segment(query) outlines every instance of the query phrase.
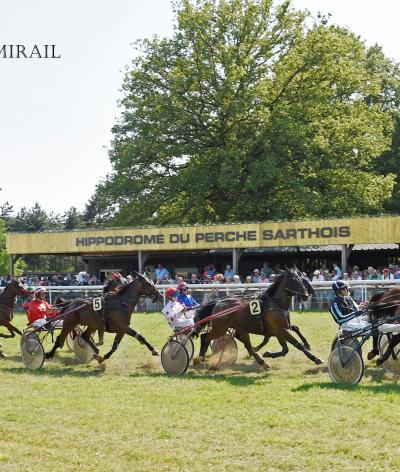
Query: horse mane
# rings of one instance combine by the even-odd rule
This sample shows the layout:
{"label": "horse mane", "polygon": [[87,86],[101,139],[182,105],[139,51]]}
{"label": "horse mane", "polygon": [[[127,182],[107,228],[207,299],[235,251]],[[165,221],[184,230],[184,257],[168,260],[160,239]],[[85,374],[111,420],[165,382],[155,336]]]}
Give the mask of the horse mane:
{"label": "horse mane", "polygon": [[276,277],[274,281],[271,286],[267,288],[261,297],[262,299],[266,298],[271,297],[275,294],[277,290],[284,278],[285,272],[280,272]]}

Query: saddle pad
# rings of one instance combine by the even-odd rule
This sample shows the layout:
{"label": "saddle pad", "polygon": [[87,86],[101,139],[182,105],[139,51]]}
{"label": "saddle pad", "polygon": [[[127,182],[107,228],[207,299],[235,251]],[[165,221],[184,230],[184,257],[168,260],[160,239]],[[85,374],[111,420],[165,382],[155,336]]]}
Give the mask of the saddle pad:
{"label": "saddle pad", "polygon": [[384,333],[396,333],[396,334],[400,332],[400,324],[396,324],[384,323],[378,327],[379,331],[379,332]]}

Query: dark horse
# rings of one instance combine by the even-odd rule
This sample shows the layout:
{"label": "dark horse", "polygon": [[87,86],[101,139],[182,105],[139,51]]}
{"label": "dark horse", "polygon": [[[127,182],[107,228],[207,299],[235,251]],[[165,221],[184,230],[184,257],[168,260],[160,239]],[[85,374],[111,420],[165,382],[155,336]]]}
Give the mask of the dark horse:
{"label": "dark horse", "polygon": [[[88,327],[83,333],[82,337],[92,348],[99,363],[107,359],[116,351],[121,340],[125,334],[136,338],[140,343],[145,345],[154,355],[158,355],[158,352],[145,338],[130,327],[131,316],[138,299],[142,295],[152,298],[154,300],[162,300],[162,295],[157,289],[154,284],[147,276],[136,273],[135,278],[132,282],[122,287],[119,293],[107,299],[105,314],[105,322],[99,311],[95,311],[90,301],[82,299],[78,299],[68,306],[68,313],[63,319],[63,327],[60,334],[56,339],[55,343],[51,351],[46,354],[46,358],[52,358],[57,348],[62,347],[69,332],[80,324]],[[116,334],[114,340],[111,350],[103,356],[99,355],[99,351],[91,339],[91,335],[97,330],[102,330]]]}
{"label": "dark horse", "polygon": [[213,306],[207,305],[199,311],[198,318],[203,319],[211,313],[216,314],[231,307],[233,311],[212,321],[212,327],[210,331],[201,335],[201,344],[199,356],[195,361],[196,364],[204,359],[211,341],[222,336],[232,327],[235,331],[235,335],[244,345],[247,350],[265,370],[271,367],[256,352],[251,343],[249,334],[263,335],[268,337],[275,336],[282,347],[282,352],[267,352],[266,357],[275,357],[284,356],[288,351],[287,342],[291,344],[301,351],[310,359],[318,365],[323,362],[297,341],[289,331],[290,327],[288,312],[293,294],[306,298],[310,295],[296,270],[286,269],[276,277],[276,281],[262,294],[258,298],[260,310],[260,314],[251,314],[252,299],[225,298],[217,302]]}
{"label": "dark horse", "polygon": [[[5,288],[0,295],[0,326],[6,327],[10,334],[4,334],[0,333],[0,337],[6,338],[10,338],[15,337],[15,334],[22,335],[21,331],[17,328],[11,324],[13,317],[13,310],[16,297],[19,294],[26,294],[27,292],[22,284],[17,279],[13,279]],[[0,357],[6,357],[4,353],[0,349]]]}
{"label": "dark horse", "polygon": [[[289,310],[288,312],[288,319],[289,329],[298,335],[302,342],[304,347],[310,351],[311,347],[307,340],[300,331],[299,327],[291,323]],[[309,297],[315,293],[315,290],[310,283],[308,279],[302,272],[298,270],[295,265],[293,269],[301,279],[303,284],[307,291]],[[255,348],[256,353],[269,342],[271,336],[264,336],[263,341]],[[279,303],[279,300],[274,298],[270,298],[271,303],[275,302],[275,301]],[[297,293],[296,298],[302,300],[303,297]],[[282,355],[284,355],[289,351],[283,352],[282,350]],[[264,357],[268,357],[268,352],[266,352]]]}
{"label": "dark horse", "polygon": [[[372,297],[366,308],[369,314],[372,324],[375,320],[378,322],[388,317],[400,317],[400,287],[394,287],[396,288],[391,288],[386,291],[377,293]],[[386,350],[377,361],[377,365],[380,365],[386,361],[392,353],[394,348],[400,343],[400,335],[398,334],[390,336],[389,344]],[[378,333],[373,333],[373,350],[368,355],[369,361],[379,354],[378,343]],[[399,320],[395,320],[397,323]]]}

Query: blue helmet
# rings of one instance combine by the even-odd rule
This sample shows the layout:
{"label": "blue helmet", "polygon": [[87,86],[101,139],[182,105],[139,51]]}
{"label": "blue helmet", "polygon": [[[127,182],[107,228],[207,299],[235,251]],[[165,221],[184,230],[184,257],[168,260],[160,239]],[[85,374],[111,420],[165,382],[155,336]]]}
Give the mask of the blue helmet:
{"label": "blue helmet", "polygon": [[332,289],[337,296],[339,291],[344,289],[348,289],[349,287],[347,283],[341,280],[337,280],[332,283]]}

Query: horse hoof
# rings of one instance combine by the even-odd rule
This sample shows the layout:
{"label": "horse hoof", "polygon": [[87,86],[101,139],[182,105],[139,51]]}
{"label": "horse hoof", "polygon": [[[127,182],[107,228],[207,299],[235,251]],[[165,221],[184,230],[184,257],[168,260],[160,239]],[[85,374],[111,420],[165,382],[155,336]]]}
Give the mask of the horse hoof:
{"label": "horse hoof", "polygon": [[271,352],[267,351],[263,354],[263,357],[270,357],[270,353]]}
{"label": "horse hoof", "polygon": [[209,370],[216,371],[217,371],[219,366],[217,365],[219,364],[210,364],[209,369]]}
{"label": "horse hoof", "polygon": [[378,366],[382,365],[384,361],[380,358],[378,358],[376,362],[377,367]]}
{"label": "horse hoof", "polygon": [[7,354],[2,351],[0,351],[0,358],[3,358],[4,359],[8,357]]}
{"label": "horse hoof", "polygon": [[367,354],[367,359],[370,360],[374,359],[379,353],[377,351],[373,350],[371,351]]}
{"label": "horse hoof", "polygon": [[160,354],[158,350],[155,349],[152,351],[152,355],[155,356],[159,356]]}
{"label": "horse hoof", "polygon": [[105,343],[102,341],[98,341],[100,342],[96,343],[96,346],[101,346]]}
{"label": "horse hoof", "polygon": [[45,359],[49,359],[52,358],[51,354],[49,353],[45,353]]}
{"label": "horse hoof", "polygon": [[198,365],[204,361],[204,357],[200,356],[199,356],[193,359],[193,365]]}
{"label": "horse hoof", "polygon": [[267,362],[263,362],[262,366],[263,370],[267,370],[271,369],[272,366],[268,363]]}
{"label": "horse hoof", "polygon": [[317,358],[316,358],[314,362],[315,362],[316,365],[320,365],[324,363],[325,363],[325,361],[321,359]]}
{"label": "horse hoof", "polygon": [[96,358],[99,364],[103,364],[104,360],[104,356],[102,355],[97,355],[97,357]]}

